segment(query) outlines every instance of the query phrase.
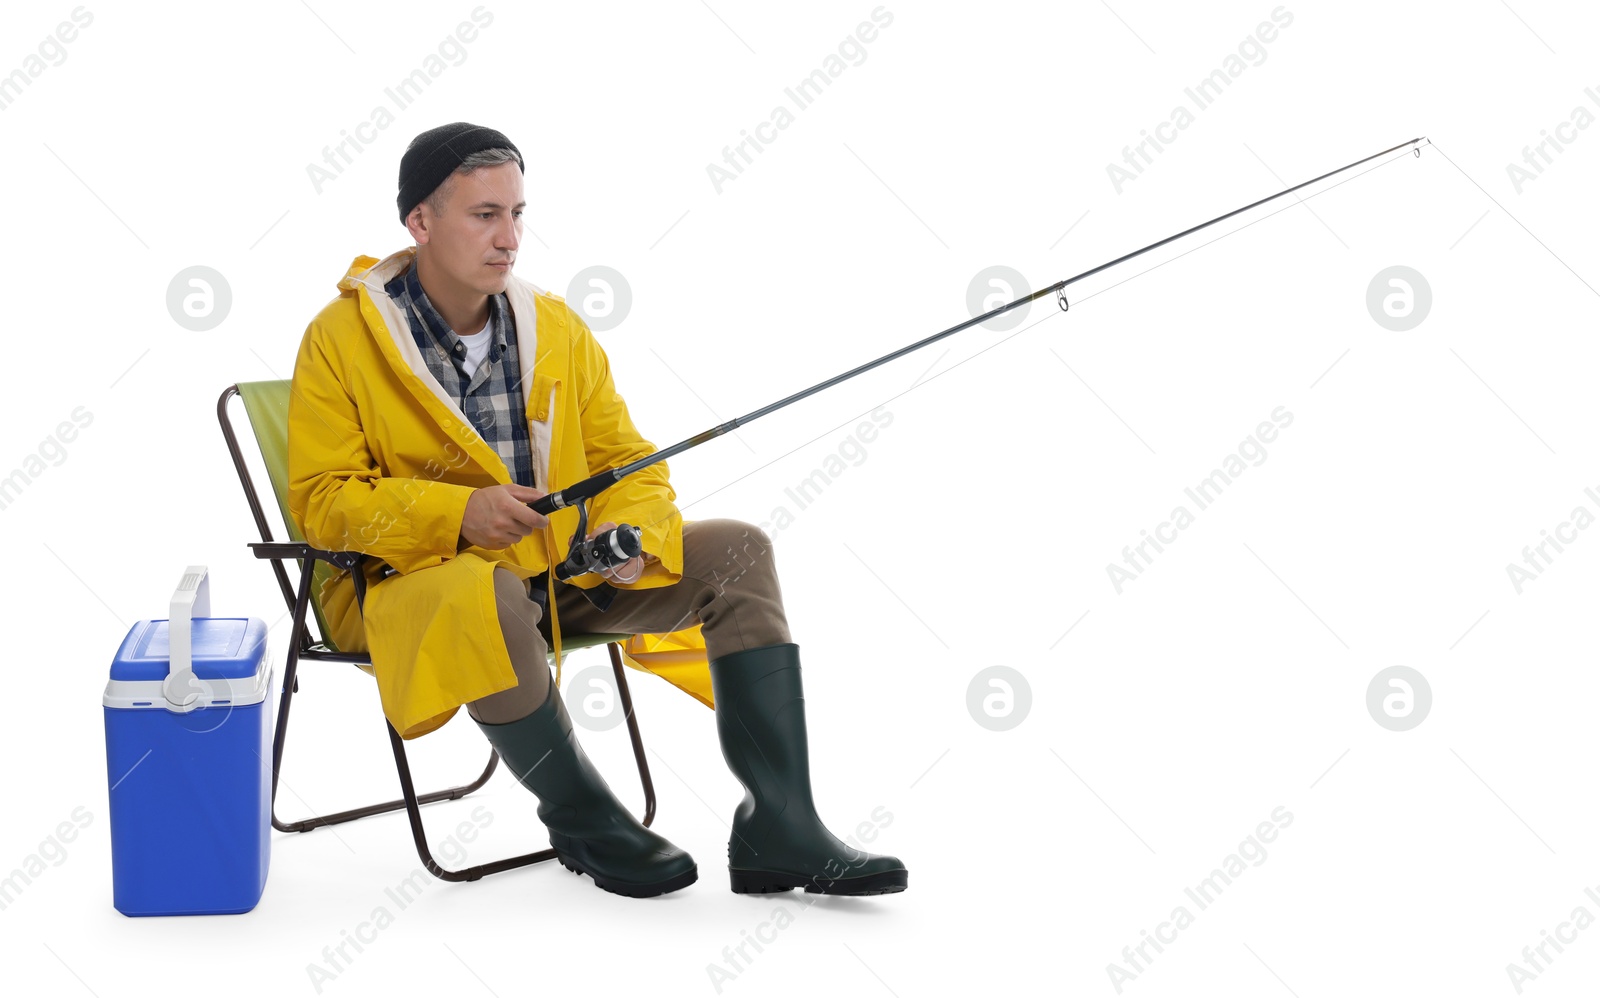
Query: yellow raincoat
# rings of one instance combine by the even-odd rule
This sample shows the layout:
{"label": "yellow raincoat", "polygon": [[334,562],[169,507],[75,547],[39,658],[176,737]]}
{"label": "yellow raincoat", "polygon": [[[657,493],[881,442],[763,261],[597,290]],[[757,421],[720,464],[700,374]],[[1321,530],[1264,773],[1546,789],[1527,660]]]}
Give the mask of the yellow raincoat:
{"label": "yellow raincoat", "polygon": [[[575,507],[549,513],[549,526],[500,551],[471,545],[458,536],[468,496],[477,488],[512,482],[509,470],[427,368],[402,312],[382,288],[414,262],[414,246],[383,259],[358,255],[337,287],[340,294],[310,322],[297,355],[289,410],[288,507],[307,542],[318,549],[365,551],[369,585],[363,615],[357,607],[350,573],[338,571],[319,594],[335,645],[370,653],[385,715],[405,739],[423,735],[446,723],[462,704],[517,685],[496,610],[493,571],[501,563],[524,580],[565,559],[578,519]],[[537,488],[550,492],[656,451],[637,431],[612,380],[606,355],[582,319],[560,298],[512,275],[506,291],[515,325]],[[589,529],[607,520],[640,526],[643,550],[655,556],[637,581],[616,588],[648,589],[677,583],[682,571],[682,520],[664,461],[625,478],[590,501]],[[711,707],[712,691],[704,641],[698,625],[667,634],[633,636],[623,648],[628,666],[658,674]],[[549,606],[559,677],[560,639],[552,576]],[[607,580],[590,573],[570,582],[589,589]],[[382,579],[382,562],[399,573]]]}

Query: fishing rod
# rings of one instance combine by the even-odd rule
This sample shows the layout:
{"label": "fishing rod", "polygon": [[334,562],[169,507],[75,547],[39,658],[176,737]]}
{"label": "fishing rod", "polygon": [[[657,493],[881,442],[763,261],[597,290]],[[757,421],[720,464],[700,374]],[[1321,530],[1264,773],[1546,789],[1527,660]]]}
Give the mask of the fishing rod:
{"label": "fishing rod", "polygon": [[1157,241],[1031,293],[840,374],[745,415],[737,417],[628,464],[605,471],[527,504],[532,510],[546,515],[558,509],[576,505],[579,510],[579,524],[565,562],[555,570],[560,580],[620,565],[641,553],[638,527],[625,524],[586,540],[588,512],[587,501],[626,476],[727,433],[754,420],[940,340],[1053,293],[1062,312],[1070,307],[1064,289],[1075,283],[1220,222],[1348,170],[1410,146],[1418,159],[1427,137],[1418,137],[1358,160]]}

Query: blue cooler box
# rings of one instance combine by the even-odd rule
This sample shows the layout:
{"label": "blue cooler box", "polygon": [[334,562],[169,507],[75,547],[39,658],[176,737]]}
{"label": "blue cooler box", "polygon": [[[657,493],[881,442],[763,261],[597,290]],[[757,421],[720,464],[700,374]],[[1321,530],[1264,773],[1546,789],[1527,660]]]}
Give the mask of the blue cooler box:
{"label": "blue cooler box", "polygon": [[269,867],[272,778],[272,671],[268,663],[267,627],[259,618],[210,618],[207,566],[188,566],[174,596],[169,620],[142,620],[133,626],[115,656],[103,699],[107,753],[114,906],[125,915],[233,914],[253,910],[263,893]]}

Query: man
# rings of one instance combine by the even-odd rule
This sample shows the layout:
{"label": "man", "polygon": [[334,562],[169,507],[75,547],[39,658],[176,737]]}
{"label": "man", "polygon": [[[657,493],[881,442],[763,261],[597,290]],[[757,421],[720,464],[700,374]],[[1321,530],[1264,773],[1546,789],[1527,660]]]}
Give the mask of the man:
{"label": "man", "polygon": [[801,887],[821,893],[872,894],[904,890],[908,872],[896,857],[859,852],[833,836],[817,817],[812,798],[798,646],[790,641],[769,537],[739,520],[683,521],[663,461],[623,479],[591,501],[589,538],[624,522],[640,527],[643,553],[608,571],[558,582],[550,568],[565,560],[579,514],[571,507],[540,516],[527,504],[555,490],[656,451],[635,429],[594,335],[564,300],[512,275],[522,235],[524,159],[507,137],[494,130],[459,121],[417,135],[401,159],[397,205],[414,245],[383,259],[356,257],[334,300],[309,324],[297,358],[289,414],[289,505],[295,522],[313,547],[367,553],[365,611],[353,608],[354,581],[342,571],[319,594],[337,646],[370,652],[386,716],[403,737],[415,738],[445,724],[463,704],[507,766],[540,801],[538,812],[561,862],[614,893],[644,898],[680,889],[698,878],[691,856],[633,818],[582,752],[546,660],[552,641],[559,659],[561,631],[647,635],[679,643],[675,661],[656,670],[713,708],[724,758],[747,791],[733,818],[729,847],[730,883],[736,893],[763,893]]}

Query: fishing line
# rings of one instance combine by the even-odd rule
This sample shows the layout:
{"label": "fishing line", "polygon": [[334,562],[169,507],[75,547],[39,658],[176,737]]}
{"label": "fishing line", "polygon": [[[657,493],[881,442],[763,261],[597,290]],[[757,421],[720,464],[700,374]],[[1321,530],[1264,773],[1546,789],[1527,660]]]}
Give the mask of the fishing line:
{"label": "fishing line", "polygon": [[1520,227],[1566,269],[1570,272],[1593,293],[1600,297],[1600,291],[1598,291],[1531,231],[1473,178],[1458,166],[1441,148],[1439,151],[1441,156],[1464,177],[1476,187],[1498,208]]}

